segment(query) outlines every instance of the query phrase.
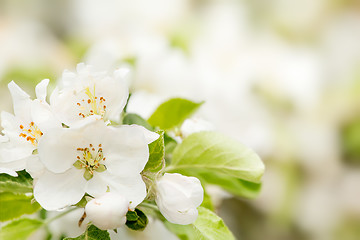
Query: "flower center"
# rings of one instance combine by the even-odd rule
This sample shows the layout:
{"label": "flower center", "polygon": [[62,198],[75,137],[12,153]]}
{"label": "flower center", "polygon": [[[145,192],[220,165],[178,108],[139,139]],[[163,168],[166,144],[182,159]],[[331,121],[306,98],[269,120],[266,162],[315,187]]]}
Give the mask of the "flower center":
{"label": "flower center", "polygon": [[19,137],[22,137],[28,141],[32,143],[32,145],[36,147],[38,143],[38,141],[43,134],[40,130],[34,123],[35,122],[31,122],[29,125],[29,128],[26,128],[22,125],[19,126],[22,132],[19,135]]}
{"label": "flower center", "polygon": [[85,169],[84,176],[85,180],[89,180],[93,177],[94,171],[101,172],[106,171],[106,166],[101,163],[107,159],[104,157],[102,147],[100,143],[96,149],[92,144],[89,144],[89,147],[81,148],[77,148],[78,153],[77,157],[77,161],[72,165],[78,169]]}
{"label": "flower center", "polygon": [[85,90],[85,94],[86,94],[88,98],[85,98],[78,102],[77,105],[78,106],[80,111],[78,115],[83,118],[93,115],[99,115],[103,118],[104,118],[106,111],[106,107],[105,102],[106,102],[105,98],[101,97],[98,98],[95,94],[95,84],[93,92],[91,92],[89,87],[88,86]]}

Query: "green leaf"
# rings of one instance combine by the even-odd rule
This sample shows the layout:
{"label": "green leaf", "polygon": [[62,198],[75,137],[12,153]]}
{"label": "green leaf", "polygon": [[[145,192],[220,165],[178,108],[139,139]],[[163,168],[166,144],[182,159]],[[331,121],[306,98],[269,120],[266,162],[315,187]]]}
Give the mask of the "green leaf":
{"label": "green leaf", "polygon": [[179,98],[173,98],[161,104],[155,111],[148,120],[148,121],[152,126],[156,126],[162,129],[167,130],[173,128],[182,124],[184,120],[190,117],[204,102],[196,103],[185,99]]}
{"label": "green leaf", "polygon": [[247,181],[234,177],[228,176],[224,174],[214,173],[201,173],[197,174],[197,176],[201,181],[210,184],[218,185],[230,193],[237,196],[249,198],[255,198],[260,192],[261,188],[261,184]]}
{"label": "green leaf", "polygon": [[0,239],[3,240],[22,240],[26,239],[35,231],[40,228],[43,224],[43,222],[39,220],[33,219],[24,218],[11,222],[0,229]]}
{"label": "green leaf", "polygon": [[151,131],[153,131],[153,129],[151,125],[144,119],[140,116],[136,114],[131,113],[127,113],[123,119],[123,124],[128,125],[136,124],[142,126]]}
{"label": "green leaf", "polygon": [[201,202],[201,207],[207,208],[208,209],[212,211],[214,211],[215,210],[210,196],[204,189],[204,196],[202,204]]}
{"label": "green leaf", "polygon": [[165,154],[168,155],[172,154],[172,153],[177,145],[178,144],[176,140],[168,135],[168,134],[165,133],[164,136],[165,150]]}
{"label": "green leaf", "polygon": [[181,173],[187,175],[197,176],[203,174],[221,174],[236,178],[258,183],[263,175],[265,167],[258,155],[249,148],[221,134],[214,132],[200,132],[189,135],[181,144],[179,144],[174,151],[171,164],[167,169],[167,171]]}
{"label": "green leaf", "polygon": [[227,227],[221,218],[211,211],[202,207],[198,208],[199,213],[198,217],[193,224],[185,225],[179,225],[175,224],[165,221],[165,226],[182,240],[194,240],[192,239],[201,240],[230,240],[235,239],[233,235]]}
{"label": "green leaf", "polygon": [[63,240],[110,240],[110,236],[108,232],[105,230],[101,230],[95,226],[94,225],[90,225],[85,232],[81,235],[77,237],[73,238],[66,238]]}
{"label": "green leaf", "polygon": [[27,196],[23,194],[16,194],[9,192],[2,192],[4,193],[0,193],[0,221],[7,221],[21,216],[24,214],[31,214],[35,212],[40,209],[40,205],[36,202],[32,203],[32,198],[31,196]]}
{"label": "green leaf", "polygon": [[[144,230],[146,226],[148,223],[148,219],[146,215],[140,210],[139,209],[135,209],[135,212],[137,215],[138,216],[135,221],[130,221],[132,220],[127,219],[126,224],[126,226],[130,228],[131,229],[140,231]],[[134,217],[133,215],[132,213],[132,217]]]}
{"label": "green leaf", "polygon": [[159,138],[155,141],[149,144],[149,159],[144,169],[144,171],[146,171],[157,172],[161,170],[163,166],[164,157],[165,153],[164,140],[164,131],[157,131],[158,135],[159,133]]}
{"label": "green leaf", "polygon": [[4,192],[23,193],[28,193],[32,192],[33,188],[32,179],[30,175],[24,171],[20,171],[19,173],[18,171],[18,177],[13,177],[7,174],[0,174],[0,192]]}

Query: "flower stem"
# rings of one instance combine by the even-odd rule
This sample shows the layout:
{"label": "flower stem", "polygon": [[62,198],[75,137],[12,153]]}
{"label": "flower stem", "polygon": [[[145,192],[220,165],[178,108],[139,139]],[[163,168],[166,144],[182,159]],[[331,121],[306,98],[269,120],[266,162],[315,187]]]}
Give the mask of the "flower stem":
{"label": "flower stem", "polygon": [[165,221],[165,219],[161,213],[160,212],[158,207],[154,204],[147,202],[142,202],[138,207],[146,213],[151,215],[156,218],[160,219],[161,221]]}
{"label": "flower stem", "polygon": [[157,206],[153,204],[145,202],[143,202],[138,206],[142,207],[149,208],[153,210],[159,211]]}
{"label": "flower stem", "polygon": [[65,215],[79,208],[74,207],[76,208],[70,208],[70,209],[59,214],[51,218],[47,219],[44,223],[44,225],[47,225],[53,221],[64,216]]}

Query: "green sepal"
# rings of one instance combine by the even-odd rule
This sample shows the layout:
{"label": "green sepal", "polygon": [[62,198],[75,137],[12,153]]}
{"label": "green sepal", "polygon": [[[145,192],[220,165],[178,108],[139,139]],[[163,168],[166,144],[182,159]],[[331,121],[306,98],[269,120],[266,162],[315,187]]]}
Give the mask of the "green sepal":
{"label": "green sepal", "polygon": [[78,169],[82,169],[82,167],[83,169],[82,164],[80,160],[77,160],[73,165],[74,167]]}
{"label": "green sepal", "polygon": [[84,176],[83,174],[84,177],[87,181],[91,179],[93,177],[93,173],[92,175],[88,169],[85,169]]}
{"label": "green sepal", "polygon": [[104,172],[106,169],[105,165],[102,164],[101,163],[99,167],[94,170],[97,172]]}
{"label": "green sepal", "polygon": [[137,220],[139,217],[136,212],[137,211],[128,211],[126,215],[127,222],[128,221],[137,221]]}
{"label": "green sepal", "polygon": [[79,202],[74,205],[80,208],[85,208],[85,207],[87,203],[88,202],[86,197],[88,197],[88,196],[86,193]]}
{"label": "green sepal", "polygon": [[[130,219],[136,219],[135,221],[131,221],[128,219],[127,218],[126,225],[127,227],[133,230],[140,231],[144,230],[148,223],[148,219],[146,215],[140,210],[139,209],[135,209],[135,211],[132,211],[129,215]],[[133,214],[135,213],[137,216],[137,217]],[[128,213],[127,216],[128,218]]]}

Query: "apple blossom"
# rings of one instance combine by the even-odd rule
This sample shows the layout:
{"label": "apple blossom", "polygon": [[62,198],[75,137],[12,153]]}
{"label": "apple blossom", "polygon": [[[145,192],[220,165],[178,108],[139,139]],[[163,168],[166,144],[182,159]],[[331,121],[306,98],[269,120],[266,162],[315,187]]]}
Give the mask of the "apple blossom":
{"label": "apple blossom", "polygon": [[25,169],[34,177],[40,174],[42,170],[42,166],[37,157],[34,153],[37,148],[39,140],[49,128],[61,127],[60,123],[54,116],[51,111],[49,106],[46,102],[46,91],[49,80],[45,79],[38,84],[35,90],[37,99],[31,100],[29,95],[25,92],[17,85],[12,80],[8,85],[13,101],[14,115],[7,112],[1,112],[1,125],[4,129],[2,131],[5,136],[1,136],[0,143],[0,167],[8,170],[17,171]]}
{"label": "apple blossom", "polygon": [[196,219],[198,215],[197,207],[202,203],[203,199],[203,189],[200,182],[197,178],[184,176],[180,174],[176,173],[171,174],[166,172],[160,179],[156,181],[156,186],[157,192],[155,201],[158,206],[160,211],[165,218],[170,222],[177,224],[185,225],[193,223]]}
{"label": "apple blossom", "polygon": [[106,192],[105,194],[88,202],[85,208],[86,217],[96,226],[102,230],[115,229],[125,224],[126,220],[126,213],[128,212],[129,202],[124,196],[114,193],[110,192]]}
{"label": "apple blossom", "polygon": [[128,95],[128,87],[126,83],[126,78],[128,74],[128,69],[121,68],[117,70],[111,75],[106,72],[97,72],[92,69],[92,67],[82,63],[77,65],[77,73],[75,73],[65,70],[62,76],[61,82],[62,88],[56,88],[53,92],[50,98],[50,105],[60,120],[67,125],[71,126],[84,119],[93,115],[97,116],[105,121],[111,120],[117,122],[119,121],[122,111],[126,103]]}
{"label": "apple blossom", "polygon": [[149,157],[148,144],[152,142],[158,138],[158,134],[151,132],[140,126],[136,125],[123,125],[118,127],[108,126],[103,121],[99,121],[96,116],[92,116],[79,123],[70,128],[52,129],[40,139],[38,151],[41,160],[45,166],[46,170],[44,174],[39,178],[34,187],[34,194],[35,198],[40,204],[44,208],[48,210],[56,210],[78,202],[83,196],[85,192],[95,197],[97,197],[105,193],[109,187],[111,192],[122,194],[130,201],[129,208],[134,209],[146,196],[146,187],[140,174],[147,162]]}

